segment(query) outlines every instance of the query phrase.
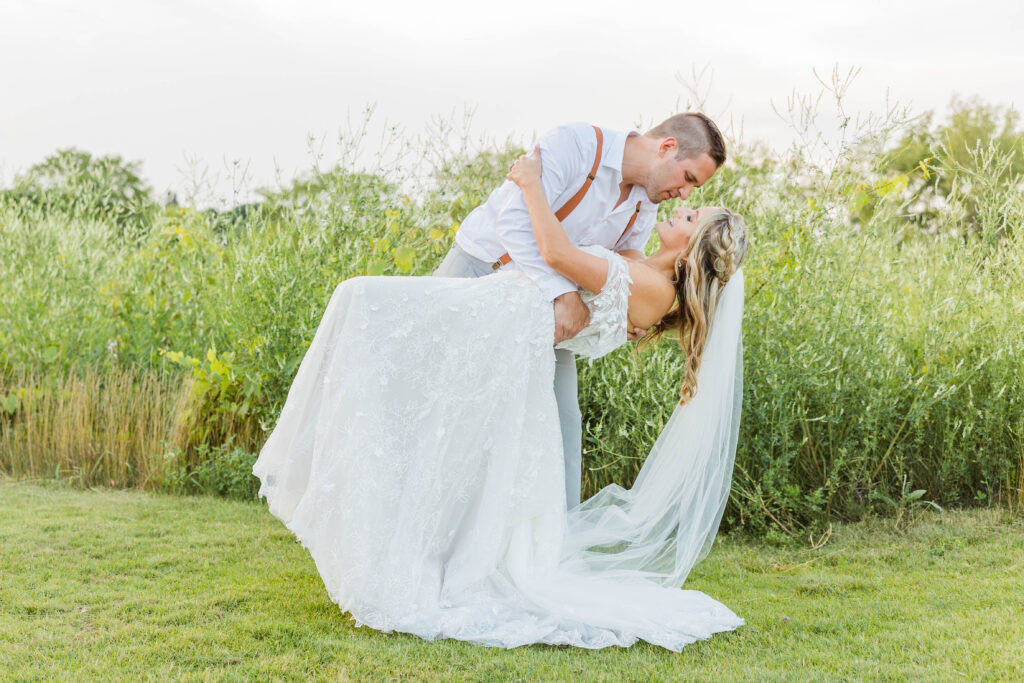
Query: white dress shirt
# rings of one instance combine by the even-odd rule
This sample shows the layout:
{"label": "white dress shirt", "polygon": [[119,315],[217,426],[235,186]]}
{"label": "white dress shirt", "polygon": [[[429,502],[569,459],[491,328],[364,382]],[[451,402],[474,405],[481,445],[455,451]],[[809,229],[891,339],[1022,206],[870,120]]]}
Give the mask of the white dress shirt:
{"label": "white dress shirt", "polygon": [[[627,134],[602,128],[604,138],[601,162],[591,186],[583,199],[561,224],[572,243],[578,246],[599,245],[615,251],[628,250],[643,251],[655,222],[657,207],[648,198],[643,186],[633,185],[628,197],[617,206],[621,190],[623,153]],[[473,257],[490,262],[507,252],[513,261],[503,268],[519,268],[525,271],[550,299],[579,288],[576,284],[551,269],[541,257],[532,230],[528,211],[520,188],[510,181],[506,181],[490,195],[486,202],[472,211],[461,224],[456,236],[457,245]],[[560,126],[546,133],[538,142],[541,152],[543,190],[554,212],[578,192],[592,168],[597,147],[596,134],[591,124],[572,123]],[[636,210],[638,200],[641,204],[639,215],[628,235],[622,234]]]}

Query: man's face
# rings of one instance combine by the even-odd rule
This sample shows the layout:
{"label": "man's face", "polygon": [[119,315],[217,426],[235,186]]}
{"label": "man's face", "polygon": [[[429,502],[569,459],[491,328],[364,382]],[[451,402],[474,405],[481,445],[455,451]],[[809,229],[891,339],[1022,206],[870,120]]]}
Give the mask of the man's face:
{"label": "man's face", "polygon": [[701,186],[714,175],[717,169],[714,160],[705,152],[696,157],[682,160],[676,160],[676,146],[674,138],[666,138],[659,147],[659,157],[651,169],[645,188],[651,201],[656,203],[673,198],[687,199],[692,189]]}

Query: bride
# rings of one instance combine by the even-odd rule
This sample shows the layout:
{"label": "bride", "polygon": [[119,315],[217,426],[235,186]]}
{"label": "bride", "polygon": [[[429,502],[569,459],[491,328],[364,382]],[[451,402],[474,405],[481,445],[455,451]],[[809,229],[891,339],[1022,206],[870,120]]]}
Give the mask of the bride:
{"label": "bride", "polygon": [[476,279],[425,277],[356,277],[338,285],[296,376],[278,422],[253,468],[271,510],[310,551],[331,598],[361,625],[433,639],[444,637],[503,647],[542,643],[598,648],[643,640],[677,651],[687,644],[744,624],[731,610],[702,592],[679,589],[692,566],[708,553],[727,501],[739,423],[742,379],[741,327],[746,229],[737,215],[723,208],[682,209],[656,227],[662,245],[650,259],[630,261],[600,247],[577,248],[570,243],[542,193],[540,151],[515,163],[507,177],[522,188],[541,255],[556,270],[578,283],[591,315],[589,327],[562,345],[593,359],[626,342],[626,329],[654,327],[653,336],[678,328],[687,358],[679,405],[653,447],[631,490],[612,485],[566,513],[561,439],[554,393],[553,315],[550,302],[522,271],[510,271]]}

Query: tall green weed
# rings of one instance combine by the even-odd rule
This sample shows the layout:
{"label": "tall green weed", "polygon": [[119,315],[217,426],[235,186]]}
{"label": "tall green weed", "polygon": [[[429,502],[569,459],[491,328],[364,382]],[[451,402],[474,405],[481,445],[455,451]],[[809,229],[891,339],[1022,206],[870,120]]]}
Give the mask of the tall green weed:
{"label": "tall green weed", "polygon": [[[691,201],[691,205],[724,204],[744,214],[753,238],[746,269],[744,414],[727,524],[765,534],[795,534],[822,529],[830,520],[893,513],[928,500],[938,505],[1020,504],[1024,497],[1024,305],[1018,284],[1024,280],[1024,202],[1020,177],[1007,172],[1007,157],[994,147],[978,146],[970,164],[943,154],[898,172],[886,165],[886,134],[852,137],[823,162],[801,148],[781,156],[753,146],[734,145],[727,165]],[[350,164],[308,174],[242,211],[221,213],[169,206],[149,215],[147,226],[126,240],[122,224],[108,216],[87,216],[0,193],[0,277],[5,305],[0,313],[0,369],[0,419],[12,435],[27,416],[11,378],[33,372],[59,380],[92,370],[113,378],[126,368],[144,370],[192,392],[174,423],[173,446],[118,457],[160,459],[146,485],[249,497],[252,483],[245,469],[274,422],[334,287],[353,275],[428,275],[447,251],[460,221],[497,186],[520,149],[508,144],[474,152],[434,140],[423,144],[432,168],[419,185],[386,169],[370,172]],[[673,407],[685,359],[677,345],[670,340],[638,356],[628,347],[579,370],[585,429],[585,492],[614,481],[629,485]],[[928,230],[907,219],[920,201],[918,179],[938,171],[950,177],[948,196],[931,211]],[[6,472],[28,471],[6,453],[0,460]],[[121,486],[142,481],[126,467]]]}

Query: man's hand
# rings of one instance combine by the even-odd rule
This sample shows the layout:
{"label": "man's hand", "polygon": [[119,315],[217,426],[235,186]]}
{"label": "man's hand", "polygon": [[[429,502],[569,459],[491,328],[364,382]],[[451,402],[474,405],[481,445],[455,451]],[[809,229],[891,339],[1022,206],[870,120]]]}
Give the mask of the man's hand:
{"label": "man's hand", "polygon": [[627,330],[627,336],[628,340],[634,342],[638,341],[642,338],[647,334],[647,330],[639,327],[635,327],[630,330]]}
{"label": "man's hand", "polygon": [[555,318],[555,344],[574,337],[585,328],[589,321],[589,311],[583,302],[578,292],[567,292],[555,298],[553,303]]}

